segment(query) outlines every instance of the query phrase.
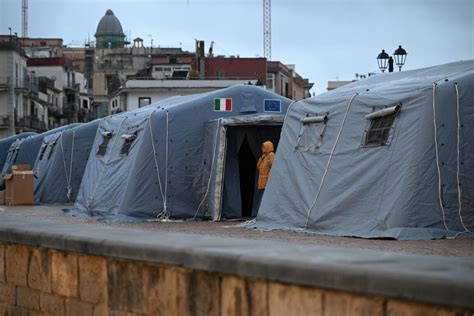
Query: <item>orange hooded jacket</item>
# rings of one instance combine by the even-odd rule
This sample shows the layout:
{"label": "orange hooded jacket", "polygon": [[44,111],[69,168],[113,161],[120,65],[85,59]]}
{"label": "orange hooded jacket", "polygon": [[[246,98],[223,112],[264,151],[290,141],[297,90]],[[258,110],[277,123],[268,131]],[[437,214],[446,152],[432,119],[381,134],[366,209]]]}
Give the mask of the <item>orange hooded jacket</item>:
{"label": "orange hooded jacket", "polygon": [[275,156],[273,142],[267,141],[262,144],[263,150],[263,154],[259,159],[257,163],[257,171],[259,172],[258,185],[258,189],[261,190],[265,189],[266,187],[270,172]]}

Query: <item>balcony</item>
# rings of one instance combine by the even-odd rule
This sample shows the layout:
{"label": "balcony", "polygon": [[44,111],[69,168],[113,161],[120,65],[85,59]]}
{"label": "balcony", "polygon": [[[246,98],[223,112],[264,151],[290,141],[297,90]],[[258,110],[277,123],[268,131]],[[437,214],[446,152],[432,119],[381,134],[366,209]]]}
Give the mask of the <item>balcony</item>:
{"label": "balcony", "polygon": [[17,128],[23,128],[42,132],[46,130],[47,129],[46,124],[45,122],[39,120],[37,117],[27,116],[28,117],[24,117],[17,120],[16,125]]}
{"label": "balcony", "polygon": [[5,129],[9,128],[10,124],[10,120],[9,116],[0,116],[0,129]]}
{"label": "balcony", "polygon": [[11,85],[11,78],[9,77],[0,77],[0,92],[8,91]]}
{"label": "balcony", "polygon": [[70,83],[66,83],[63,88],[65,89],[63,90],[69,90],[80,91],[80,85],[79,83],[69,82]]}
{"label": "balcony", "polygon": [[35,77],[26,77],[21,80],[22,79],[17,79],[15,83],[15,89],[17,89],[22,90],[26,92],[30,92],[34,94],[38,94],[38,85],[37,78]]}
{"label": "balcony", "polygon": [[74,101],[65,101],[63,104],[63,106],[62,113],[67,116],[72,116],[77,113],[79,109],[79,105],[78,102]]}

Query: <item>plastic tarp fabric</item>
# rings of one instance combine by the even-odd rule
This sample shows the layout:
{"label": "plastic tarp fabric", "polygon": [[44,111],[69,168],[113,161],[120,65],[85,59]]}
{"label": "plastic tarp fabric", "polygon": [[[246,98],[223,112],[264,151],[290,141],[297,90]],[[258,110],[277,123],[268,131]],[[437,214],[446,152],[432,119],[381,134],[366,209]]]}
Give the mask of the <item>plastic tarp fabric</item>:
{"label": "plastic tarp fabric", "polygon": [[10,147],[9,153],[3,167],[0,182],[0,187],[4,186],[3,176],[9,172],[10,172],[12,166],[16,164],[28,164],[32,170],[33,169],[36,158],[39,151],[41,147],[43,140],[46,136],[51,135],[63,130],[72,128],[80,123],[72,124],[56,128],[40,134],[33,135],[14,141]]}
{"label": "plastic tarp fabric", "polygon": [[[248,225],[261,229],[284,229],[339,236],[354,236],[366,238],[431,239],[470,233],[474,228],[474,127],[471,123],[474,118],[474,61],[467,61],[399,73],[377,75],[321,95],[294,103],[287,113],[278,152],[256,221]],[[400,110],[389,114],[396,115],[388,135],[387,144],[379,146],[368,146],[363,143],[371,122],[365,117],[370,113],[399,105]],[[302,117],[309,116],[327,115],[322,135],[313,135],[313,142],[321,142],[319,148],[313,151],[299,150],[296,145],[302,129]],[[459,101],[459,124],[457,117],[457,101]]]}
{"label": "plastic tarp fabric", "polygon": [[[221,118],[262,114],[266,116],[264,110],[265,100],[277,100],[281,105],[279,113],[267,113],[276,116],[285,114],[291,100],[282,97],[258,87],[242,85],[206,93],[188,96],[170,98],[137,110],[108,117],[99,124],[97,136],[93,145],[83,179],[72,213],[80,215],[101,217],[107,220],[139,220],[155,218],[159,215],[175,218],[191,218],[208,214],[208,193],[215,190],[215,173],[211,170],[217,146],[216,142],[221,124],[208,124]],[[231,111],[215,111],[215,99],[231,99],[232,107]],[[112,131],[104,157],[97,154],[103,139],[102,132]],[[126,141],[120,135],[131,134],[136,135],[127,154],[121,153]]]}
{"label": "plastic tarp fabric", "polygon": [[43,140],[42,146],[37,156],[34,167],[34,171],[36,176],[35,183],[35,204],[63,204],[75,201],[82,179],[82,178],[96,134],[99,120],[90,122],[46,136]]}
{"label": "plastic tarp fabric", "polygon": [[19,139],[22,139],[32,135],[33,135],[37,134],[33,132],[27,132],[15,135],[14,135],[1,139],[0,140],[0,170],[3,170],[3,167],[8,155],[11,144],[15,141]]}

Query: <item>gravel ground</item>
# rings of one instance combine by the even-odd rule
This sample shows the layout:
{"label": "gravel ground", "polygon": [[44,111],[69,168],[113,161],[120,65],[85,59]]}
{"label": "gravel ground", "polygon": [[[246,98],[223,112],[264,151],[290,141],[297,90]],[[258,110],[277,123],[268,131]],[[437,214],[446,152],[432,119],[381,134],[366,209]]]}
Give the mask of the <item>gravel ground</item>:
{"label": "gravel ground", "polygon": [[0,220],[11,217],[19,217],[38,218],[38,220],[48,220],[56,222],[76,222],[79,230],[82,225],[91,225],[123,227],[142,230],[159,230],[165,232],[206,235],[218,237],[243,238],[248,239],[268,240],[292,243],[338,247],[377,250],[424,255],[435,255],[474,258],[474,238],[452,240],[404,241],[373,239],[367,239],[327,236],[323,235],[311,235],[286,231],[263,231],[237,227],[242,221],[213,222],[205,221],[152,222],[138,223],[106,223],[93,220],[71,217],[62,213],[60,209],[71,206],[2,206],[0,210]]}

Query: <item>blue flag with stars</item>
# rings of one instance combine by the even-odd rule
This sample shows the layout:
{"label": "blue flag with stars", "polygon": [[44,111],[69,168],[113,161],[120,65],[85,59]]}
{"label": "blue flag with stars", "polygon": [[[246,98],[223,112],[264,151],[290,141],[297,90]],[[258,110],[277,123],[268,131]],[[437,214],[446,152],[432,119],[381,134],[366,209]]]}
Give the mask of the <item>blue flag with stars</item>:
{"label": "blue flag with stars", "polygon": [[275,112],[280,113],[281,111],[281,100],[277,99],[264,99],[264,112]]}

